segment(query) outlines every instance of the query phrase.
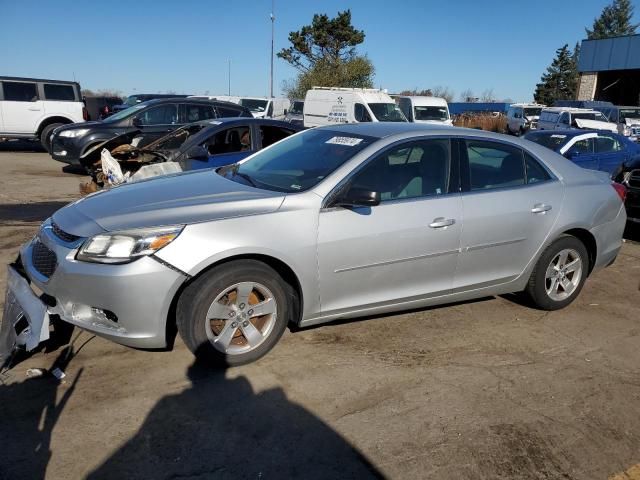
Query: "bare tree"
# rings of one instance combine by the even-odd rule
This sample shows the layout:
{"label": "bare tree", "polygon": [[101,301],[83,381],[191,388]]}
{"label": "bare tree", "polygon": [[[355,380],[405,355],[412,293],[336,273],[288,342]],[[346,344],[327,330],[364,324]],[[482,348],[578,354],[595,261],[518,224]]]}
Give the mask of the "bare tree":
{"label": "bare tree", "polygon": [[474,101],[474,94],[472,89],[469,88],[462,91],[459,98],[461,102],[469,102]]}
{"label": "bare tree", "polygon": [[481,101],[484,102],[495,102],[496,100],[495,93],[494,95],[494,90],[491,88],[484,90],[481,96]]}
{"label": "bare tree", "polygon": [[455,96],[455,92],[448,87],[436,86],[431,89],[433,96],[438,97],[444,98],[448,102],[452,102]]}

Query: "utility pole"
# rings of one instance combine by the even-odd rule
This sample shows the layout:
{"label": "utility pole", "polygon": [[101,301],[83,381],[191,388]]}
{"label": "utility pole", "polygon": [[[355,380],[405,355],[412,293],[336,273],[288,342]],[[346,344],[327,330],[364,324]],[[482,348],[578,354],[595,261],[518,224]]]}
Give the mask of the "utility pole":
{"label": "utility pole", "polygon": [[231,87],[231,59],[228,59],[228,94],[230,97]]}
{"label": "utility pole", "polygon": [[274,10],[274,0],[272,0],[272,7],[270,17],[272,25],[271,45],[270,72],[270,98],[274,98],[273,91],[273,76],[274,54],[274,25],[275,21]]}

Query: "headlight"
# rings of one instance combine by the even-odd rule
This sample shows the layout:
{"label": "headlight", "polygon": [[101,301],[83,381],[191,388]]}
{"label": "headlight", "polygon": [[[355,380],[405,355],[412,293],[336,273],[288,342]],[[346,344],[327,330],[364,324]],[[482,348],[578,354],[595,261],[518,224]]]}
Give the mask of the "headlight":
{"label": "headlight", "polygon": [[59,133],[59,136],[73,138],[82,136],[89,132],[89,129],[67,129],[69,130],[64,130]]}
{"label": "headlight", "polygon": [[113,264],[130,262],[142,256],[153,254],[173,241],[182,231],[183,226],[143,229],[95,235],[87,240],[80,249],[76,258],[81,261]]}

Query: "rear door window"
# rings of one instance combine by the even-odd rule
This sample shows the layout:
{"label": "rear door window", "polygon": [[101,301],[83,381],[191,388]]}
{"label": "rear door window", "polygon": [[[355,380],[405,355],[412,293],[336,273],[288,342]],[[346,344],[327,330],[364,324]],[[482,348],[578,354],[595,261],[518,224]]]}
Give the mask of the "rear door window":
{"label": "rear door window", "polygon": [[242,116],[240,110],[232,108],[232,107],[221,106],[217,106],[218,116],[222,118],[229,117],[238,117]]}
{"label": "rear door window", "polygon": [[576,142],[570,147],[567,153],[568,157],[577,155],[581,155],[592,154],[594,150],[593,149],[593,138],[586,138],[588,139],[583,139]]}
{"label": "rear door window", "polygon": [[218,155],[252,150],[251,130],[249,125],[245,125],[226,129],[218,132],[204,142],[204,146],[210,155]]}
{"label": "rear door window", "polygon": [[183,119],[181,123],[191,123],[199,121],[207,120],[216,118],[213,106],[206,105],[190,104],[182,104],[181,106]]}
{"label": "rear door window", "polygon": [[72,85],[50,84],[44,83],[44,94],[46,100],[67,101],[76,101],[74,88]]}
{"label": "rear door window", "polygon": [[468,162],[469,184],[471,191],[520,186],[525,184],[525,168],[522,150],[508,145],[493,142],[468,140],[465,144]]}
{"label": "rear door window", "polygon": [[142,125],[172,125],[178,123],[178,110],[176,104],[165,104],[149,108],[136,116],[141,122]]}
{"label": "rear door window", "polygon": [[13,82],[3,81],[2,83],[4,99],[6,101],[31,102],[38,100],[37,85],[36,83],[20,82]]}
{"label": "rear door window", "polygon": [[527,184],[533,184],[543,182],[551,179],[551,177],[547,171],[542,167],[542,165],[529,154],[526,152],[524,152],[526,175]]}
{"label": "rear door window", "polygon": [[596,137],[595,141],[596,153],[611,153],[619,151],[623,149],[619,141],[613,137],[604,135]]}

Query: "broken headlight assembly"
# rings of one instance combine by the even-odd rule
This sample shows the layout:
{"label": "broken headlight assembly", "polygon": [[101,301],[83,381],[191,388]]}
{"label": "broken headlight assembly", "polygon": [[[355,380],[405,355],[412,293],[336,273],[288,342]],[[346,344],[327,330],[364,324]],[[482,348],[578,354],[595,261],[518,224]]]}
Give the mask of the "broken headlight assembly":
{"label": "broken headlight assembly", "polygon": [[118,264],[127,263],[143,256],[151,255],[170,243],[180,234],[184,226],[142,229],[96,235],[87,239],[78,252],[76,259],[81,261],[99,263]]}
{"label": "broken headlight assembly", "polygon": [[59,133],[60,138],[61,137],[65,137],[74,138],[82,136],[89,132],[89,129],[70,129],[68,130],[64,130]]}

